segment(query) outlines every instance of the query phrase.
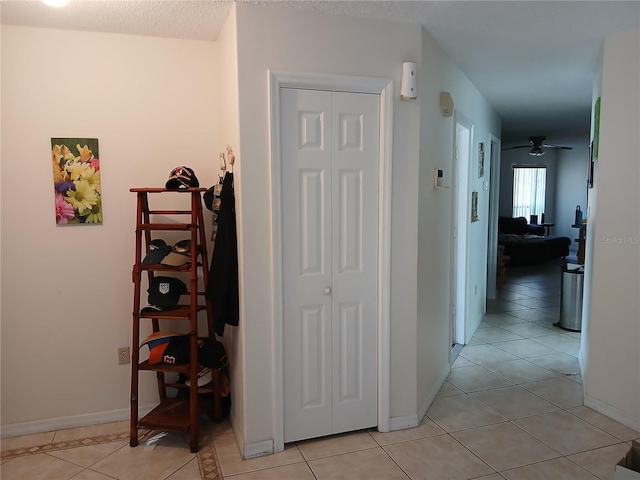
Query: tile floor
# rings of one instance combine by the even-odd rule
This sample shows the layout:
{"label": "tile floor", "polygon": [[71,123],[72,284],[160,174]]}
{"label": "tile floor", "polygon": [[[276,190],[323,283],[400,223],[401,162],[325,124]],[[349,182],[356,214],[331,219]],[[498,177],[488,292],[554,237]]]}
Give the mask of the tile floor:
{"label": "tile floor", "polygon": [[363,431],[287,445],[283,453],[244,461],[240,457],[234,434],[228,422],[205,429],[200,453],[191,455],[185,439],[172,435],[150,439],[133,449],[128,446],[127,422],[3,439],[1,477],[5,480],[59,479],[92,480],[164,479],[171,480],[206,479],[252,480],[267,479],[430,479],[526,480],[531,479],[613,479],[615,463],[627,452],[631,439],[640,439],[640,433],[583,406],[578,358],[580,333],[568,332],[552,325],[558,319],[560,271],[559,265],[511,268],[495,302],[489,302],[487,315],[469,344],[462,349],[447,380],[418,427],[384,434],[374,431]]}

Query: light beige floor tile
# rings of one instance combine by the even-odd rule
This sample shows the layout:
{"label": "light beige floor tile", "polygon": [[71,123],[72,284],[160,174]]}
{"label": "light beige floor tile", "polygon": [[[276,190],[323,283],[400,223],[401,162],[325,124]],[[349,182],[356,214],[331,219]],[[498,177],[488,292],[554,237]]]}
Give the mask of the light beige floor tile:
{"label": "light beige floor tile", "polygon": [[552,323],[558,321],[558,315],[551,314],[537,309],[531,309],[527,310],[522,310],[509,313],[515,317],[516,317],[522,321],[535,322],[546,320],[550,320]]}
{"label": "light beige floor tile", "polygon": [[625,443],[618,444],[569,456],[568,458],[584,468],[602,480],[613,480],[615,472],[615,465],[625,456],[629,449],[629,445]]}
{"label": "light beige floor tile", "polygon": [[524,431],[510,423],[503,423],[454,433],[451,435],[496,471],[500,471],[551,459],[559,457],[560,454]]}
{"label": "light beige floor tile", "polygon": [[53,439],[53,443],[87,438],[114,434],[118,434],[129,431],[129,421],[122,421],[120,422],[116,422],[90,426],[60,430],[56,431]]}
{"label": "light beige floor tile", "polygon": [[640,439],[640,432],[635,430],[593,410],[585,406],[580,406],[567,410],[571,413],[593,425],[623,441],[628,441],[638,439]]}
{"label": "light beige floor tile", "polygon": [[512,302],[499,300],[487,300],[487,313],[491,314],[496,313],[502,313],[526,309],[529,308]]}
{"label": "light beige floor tile", "polygon": [[93,465],[91,469],[100,473],[114,477],[120,480],[139,480],[140,473],[139,469],[141,465],[145,465],[145,477],[150,478],[164,478],[175,472],[195,458],[196,454],[191,453],[187,441],[177,436],[172,435],[161,439],[152,447],[147,447],[143,443],[134,448],[125,446]]}
{"label": "light beige floor tile", "polygon": [[82,471],[83,467],[62,460],[43,453],[15,458],[2,465],[2,480],[50,480],[54,479],[59,480],[65,480]]}
{"label": "light beige floor tile", "polygon": [[561,334],[554,334],[552,335],[533,338],[531,341],[536,342],[561,352],[577,357],[580,349],[580,341],[567,335]]}
{"label": "light beige floor tile", "polygon": [[533,289],[527,293],[530,297],[538,299],[542,299],[550,297],[556,297],[559,291],[557,287],[552,287],[548,288]]}
{"label": "light beige floor tile", "polygon": [[261,470],[253,472],[226,477],[229,480],[314,480],[315,478],[306,462]]}
{"label": "light beige floor tile", "polygon": [[461,356],[458,356],[452,365],[451,368],[457,368],[476,365],[475,363]]}
{"label": "light beige floor tile", "polygon": [[319,439],[298,442],[297,445],[304,458],[308,461],[320,458],[377,447],[378,445],[368,432],[356,432],[336,435]]}
{"label": "light beige floor tile", "polygon": [[460,353],[461,356],[477,364],[491,363],[517,359],[517,357],[503,350],[499,349],[492,345],[485,345],[465,346]]}
{"label": "light beige floor tile", "polygon": [[528,323],[521,323],[509,325],[505,325],[501,327],[506,330],[521,336],[521,337],[528,338],[539,336],[543,336],[548,335],[554,332],[554,330],[532,323],[526,322]]}
{"label": "light beige floor tile", "polygon": [[557,350],[536,342],[535,339],[540,338],[546,338],[544,337],[534,337],[534,339],[524,339],[512,341],[502,342],[498,344],[495,344],[496,347],[521,358],[526,358],[557,353]]}
{"label": "light beige floor tile", "polygon": [[441,388],[436,398],[457,395],[465,393],[448,382],[445,382]]}
{"label": "light beige floor tile", "polygon": [[1,439],[1,447],[2,451],[22,449],[27,449],[34,446],[44,445],[52,443],[55,433],[56,432],[44,432],[46,433],[41,433],[22,436],[5,438]]}
{"label": "light beige floor tile", "polygon": [[509,301],[515,302],[515,301],[524,299],[531,298],[521,293],[514,292],[512,291],[504,290],[502,291],[497,293],[497,298],[498,300]]}
{"label": "light beige floor tile", "polygon": [[563,455],[569,455],[618,443],[619,440],[588,423],[565,411],[559,411],[541,415],[515,420],[514,423],[535,437]]}
{"label": "light beige floor tile", "polygon": [[547,369],[563,375],[576,374],[580,374],[580,367],[578,359],[570,355],[563,353],[553,353],[555,354],[531,358],[527,360]]}
{"label": "light beige floor tile", "polygon": [[493,473],[495,474],[486,475],[486,476],[477,477],[473,480],[504,480],[504,477],[497,473]]}
{"label": "light beige floor tile", "polygon": [[486,314],[482,322],[492,326],[499,327],[506,325],[509,325],[523,323],[524,321],[523,319],[507,313],[498,313],[494,314]]}
{"label": "light beige floor tile", "polygon": [[491,343],[522,339],[522,337],[499,327],[492,326],[494,327],[485,328],[480,330],[477,330],[472,339],[474,338],[479,340],[485,343]]}
{"label": "light beige floor tile", "polygon": [[220,435],[229,433],[233,432],[233,428],[230,421],[227,418],[220,423],[212,423],[210,431],[211,435]]}
{"label": "light beige floor tile", "polygon": [[443,435],[426,439],[401,443],[384,447],[387,452],[393,459],[412,480],[442,480],[447,479],[464,480],[496,472],[479,459],[468,450],[448,435]]}
{"label": "light beige floor tile", "polygon": [[234,433],[230,433],[214,437],[214,443],[219,461],[221,473],[225,477],[238,474],[303,462],[304,458],[301,454],[297,446],[292,444],[285,445],[285,450],[279,453],[245,460],[242,459]]}
{"label": "light beige floor tile", "polygon": [[195,458],[189,462],[167,478],[167,480],[199,480],[201,477],[200,469],[197,458]]}
{"label": "light beige floor tile", "polygon": [[[112,480],[114,478],[89,469],[86,469],[74,476],[69,480]],[[191,480],[197,479],[201,478],[198,476],[196,477],[191,477]]]}
{"label": "light beige floor tile", "polygon": [[506,386],[513,385],[513,383],[501,376],[495,374],[481,366],[470,366],[452,370],[446,381],[466,393],[477,391]]}
{"label": "light beige floor tile", "polygon": [[377,448],[360,451],[314,460],[308,462],[313,473],[318,480],[340,480],[344,479],[355,480],[367,480],[376,478],[385,479],[409,480],[407,476],[380,447]]}
{"label": "light beige floor tile", "polygon": [[545,479],[562,480],[597,480],[597,478],[587,471],[578,465],[565,458],[556,459],[502,472],[500,473],[508,480],[541,480]]}
{"label": "light beige floor tile", "polygon": [[479,339],[474,336],[474,337],[470,339],[468,343],[465,345],[483,345],[487,343],[488,342]]}
{"label": "light beige floor tile", "polygon": [[84,467],[89,467],[126,445],[128,445],[128,442],[121,441],[81,447],[78,447],[54,451],[48,452],[50,455]]}
{"label": "light beige floor tile", "polygon": [[433,401],[426,415],[447,432],[450,432],[483,426],[502,422],[506,421],[506,419],[468,395],[460,395],[450,397],[438,398]]}
{"label": "light beige floor tile", "polygon": [[521,385],[522,387],[539,396],[557,405],[562,408],[570,408],[583,405],[583,395],[582,386],[564,378],[560,377]]}
{"label": "light beige floor tile", "polygon": [[474,398],[506,418],[510,420],[546,413],[559,410],[559,407],[535,395],[520,387],[516,386],[483,391],[469,394]]}
{"label": "light beige floor tile", "polygon": [[527,361],[528,360],[517,360],[485,364],[483,367],[507,379],[512,382],[517,384],[543,380],[559,377],[557,374]]}
{"label": "light beige floor tile", "polygon": [[434,436],[444,434],[444,430],[437,425],[432,420],[425,416],[418,427],[404,429],[386,433],[376,432],[371,432],[371,436],[378,444],[382,446]]}
{"label": "light beige floor tile", "polygon": [[551,295],[547,297],[541,297],[537,298],[531,297],[524,299],[515,300],[512,302],[529,308],[537,308],[553,306],[558,304],[555,296]]}

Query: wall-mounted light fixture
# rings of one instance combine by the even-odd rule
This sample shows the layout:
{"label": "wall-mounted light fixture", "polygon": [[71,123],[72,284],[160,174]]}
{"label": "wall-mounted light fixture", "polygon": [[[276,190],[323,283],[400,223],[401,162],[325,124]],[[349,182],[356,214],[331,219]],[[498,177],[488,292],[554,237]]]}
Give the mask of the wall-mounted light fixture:
{"label": "wall-mounted light fixture", "polygon": [[417,98],[417,64],[414,62],[404,62],[402,65],[402,77],[400,95],[401,100],[413,100]]}
{"label": "wall-mounted light fixture", "polygon": [[441,112],[444,117],[449,117],[453,115],[454,109],[454,104],[451,95],[447,92],[441,92],[440,97],[440,108]]}

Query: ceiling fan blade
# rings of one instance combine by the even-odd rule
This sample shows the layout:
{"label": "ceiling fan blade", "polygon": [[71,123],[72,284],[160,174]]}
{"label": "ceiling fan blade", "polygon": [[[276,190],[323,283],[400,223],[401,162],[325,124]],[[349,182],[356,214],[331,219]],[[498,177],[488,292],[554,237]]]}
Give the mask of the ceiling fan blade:
{"label": "ceiling fan blade", "polygon": [[552,145],[543,144],[542,147],[545,148],[559,149],[570,150],[574,148],[572,147],[564,146]]}
{"label": "ceiling fan blade", "polygon": [[516,146],[505,148],[504,147],[503,151],[508,150],[524,148],[531,148],[531,145],[522,145],[520,146]]}

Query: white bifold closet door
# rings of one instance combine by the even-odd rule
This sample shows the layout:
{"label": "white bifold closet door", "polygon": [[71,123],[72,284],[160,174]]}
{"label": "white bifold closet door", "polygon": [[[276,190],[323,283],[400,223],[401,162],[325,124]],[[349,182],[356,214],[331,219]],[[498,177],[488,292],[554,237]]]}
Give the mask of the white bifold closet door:
{"label": "white bifold closet door", "polygon": [[379,124],[380,95],[281,88],[281,123],[284,309],[284,438],[288,442],[377,426],[377,321]]}

